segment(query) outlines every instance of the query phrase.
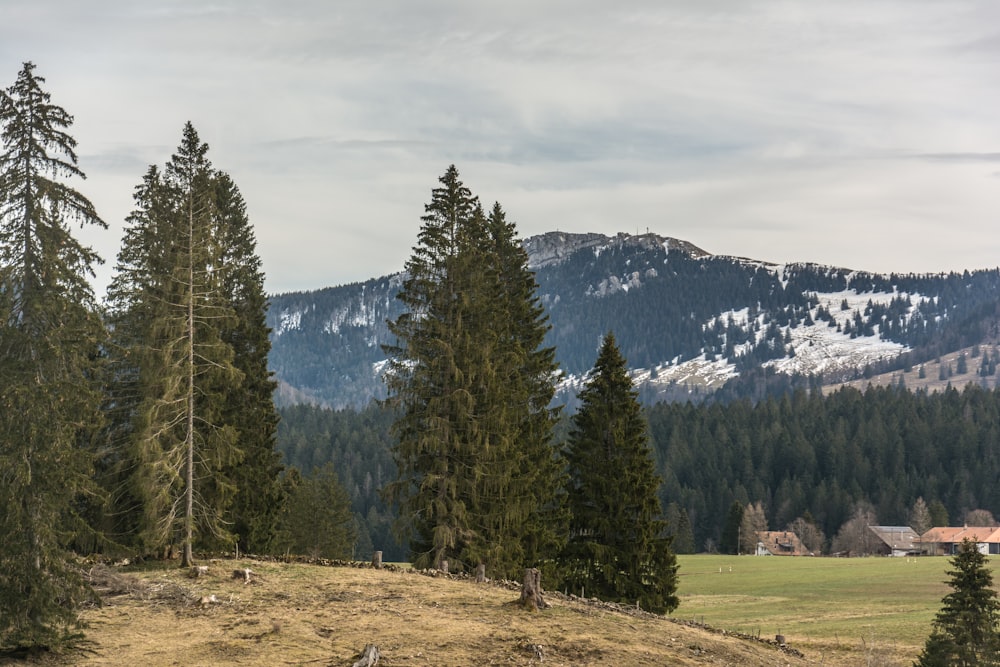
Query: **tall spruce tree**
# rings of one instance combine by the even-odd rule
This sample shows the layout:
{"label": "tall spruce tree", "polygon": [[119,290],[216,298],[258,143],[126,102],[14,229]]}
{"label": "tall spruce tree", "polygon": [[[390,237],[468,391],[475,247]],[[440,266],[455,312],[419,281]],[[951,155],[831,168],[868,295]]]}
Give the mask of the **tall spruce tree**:
{"label": "tall spruce tree", "polygon": [[555,415],[549,408],[555,367],[552,351],[541,347],[547,324],[534,296],[534,280],[513,228],[497,206],[488,219],[473,194],[460,181],[454,165],[441,178],[424,215],[418,243],[406,265],[407,276],[399,297],[408,310],[389,326],[398,343],[385,348],[391,362],[387,380],[391,400],[400,410],[394,429],[399,439],[395,454],[400,477],[386,491],[399,504],[415,564],[439,568],[444,560],[457,570],[483,563],[496,574],[509,576],[528,564],[539,564],[555,555],[560,536],[559,472],[550,438]]}
{"label": "tall spruce tree", "polygon": [[538,296],[534,273],[528,267],[528,256],[517,234],[515,224],[508,221],[500,203],[494,203],[487,220],[490,251],[489,263],[494,277],[496,294],[491,328],[497,336],[496,362],[498,383],[489,401],[500,411],[498,425],[509,441],[499,457],[500,469],[512,471],[494,514],[501,517],[498,529],[491,534],[491,541],[499,551],[493,563],[498,572],[513,578],[526,565],[540,567],[547,578],[554,574],[555,559],[565,543],[569,517],[566,505],[564,462],[554,443],[554,430],[560,410],[551,406],[558,372],[554,348],[543,346],[550,327],[547,316]]}
{"label": "tall spruce tree", "polygon": [[217,173],[215,179],[216,215],[216,232],[225,270],[221,275],[220,287],[235,315],[231,325],[223,327],[220,336],[233,350],[233,366],[242,373],[243,381],[236,386],[220,388],[225,401],[222,420],[237,429],[241,461],[223,471],[236,487],[236,494],[226,515],[233,524],[232,530],[244,552],[266,553],[271,551],[276,535],[279,516],[285,497],[280,479],[283,468],[280,454],[276,449],[276,432],[279,419],[273,400],[276,384],[268,367],[268,355],[271,345],[265,318],[268,306],[261,261],[257,253],[255,236],[247,215],[245,202],[236,185],[227,174]]}
{"label": "tall spruce tree", "polygon": [[729,554],[735,554],[739,553],[740,547],[744,509],[738,500],[734,500],[728,510],[724,526],[721,534],[719,548],[722,553]]}
{"label": "tall spruce tree", "polygon": [[248,546],[267,548],[274,536],[277,508],[260,505],[282,496],[276,480],[280,469],[273,450],[276,417],[270,395],[273,385],[266,368],[267,332],[262,315],[266,305],[255,245],[241,196],[229,178],[213,169],[206,155],[208,149],[188,122],[181,145],[162,173],[152,166],[135,192],[136,208],[131,215],[108,298],[114,343],[111,348],[112,385],[121,396],[110,405],[116,462],[113,478],[123,532],[136,532],[135,547],[147,553],[167,549],[178,543],[184,547],[182,566],[191,563],[194,539],[209,547],[232,544],[234,523]]}
{"label": "tall spruce tree", "polygon": [[0,93],[0,336],[0,536],[0,648],[56,646],[72,635],[78,606],[90,593],[79,572],[68,562],[67,543],[82,526],[72,512],[80,493],[90,489],[91,456],[86,441],[100,421],[96,358],[104,334],[89,281],[99,256],[72,237],[69,222],[106,227],[87,198],[60,179],[85,176],[77,166],[74,140],[67,131],[74,119],[62,108],[53,104],[31,62],[25,63],[14,84]]}
{"label": "tall spruce tree", "polygon": [[623,356],[619,352],[613,334],[607,333],[601,346],[597,360],[579,397],[582,405],[573,418],[567,449],[569,480],[570,533],[564,556],[565,584],[575,590],[607,600],[638,604],[647,610],[663,613],[676,609],[677,565],[666,531],[658,496],[661,481],[655,471],[644,417]]}
{"label": "tall spruce tree", "polygon": [[964,667],[1000,665],[1000,635],[997,630],[1000,619],[1000,606],[986,555],[980,553],[976,544],[966,538],[951,562],[955,569],[947,572],[950,578],[948,584],[953,590],[942,599],[943,604],[935,619],[933,631],[915,665],[919,667]]}

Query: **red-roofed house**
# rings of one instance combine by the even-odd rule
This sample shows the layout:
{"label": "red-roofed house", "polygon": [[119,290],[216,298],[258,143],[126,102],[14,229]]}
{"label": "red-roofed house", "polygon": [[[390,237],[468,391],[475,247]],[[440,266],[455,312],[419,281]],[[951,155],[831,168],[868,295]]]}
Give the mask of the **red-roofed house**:
{"label": "red-roofed house", "polygon": [[977,544],[980,552],[984,554],[1000,554],[1000,529],[991,527],[962,526],[964,527],[936,527],[929,530],[920,537],[920,542],[923,553],[930,555],[952,555],[956,553],[963,540],[970,539]]}

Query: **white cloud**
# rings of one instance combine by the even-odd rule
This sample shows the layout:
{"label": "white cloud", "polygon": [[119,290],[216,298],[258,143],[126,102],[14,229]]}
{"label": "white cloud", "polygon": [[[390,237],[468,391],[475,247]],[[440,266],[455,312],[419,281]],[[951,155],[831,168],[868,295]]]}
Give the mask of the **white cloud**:
{"label": "white cloud", "polygon": [[188,119],[211,146],[213,164],[231,173],[248,201],[271,291],[317,288],[398,270],[415,241],[423,205],[447,165],[456,162],[467,184],[486,201],[500,200],[525,235],[547,231],[652,231],[683,238],[709,250],[779,261],[810,260],[866,269],[928,271],[996,266],[996,156],[1000,151],[1000,90],[994,85],[1000,50],[1000,4],[987,0],[854,0],[838,3],[805,3],[780,0],[506,2],[322,2],[318,0],[104,1],[8,0],[0,10],[0,80],[12,81],[24,59],[35,61],[55,101],[75,115],[81,165],[90,177],[82,187],[113,227],[92,241],[113,265],[122,222],[146,165],[167,161]]}

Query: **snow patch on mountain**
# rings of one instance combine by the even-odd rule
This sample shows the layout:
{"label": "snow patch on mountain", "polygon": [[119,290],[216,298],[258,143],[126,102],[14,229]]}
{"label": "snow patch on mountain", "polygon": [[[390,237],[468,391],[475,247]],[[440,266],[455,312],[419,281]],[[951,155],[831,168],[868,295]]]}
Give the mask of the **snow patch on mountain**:
{"label": "snow patch on mountain", "polygon": [[[764,363],[780,372],[789,373],[835,375],[842,372],[845,377],[871,363],[896,356],[909,350],[906,346],[879,338],[877,327],[873,336],[852,336],[837,330],[853,318],[855,311],[863,311],[869,304],[888,304],[895,298],[910,298],[912,302],[920,302],[920,295],[895,292],[857,293],[853,289],[839,292],[814,294],[819,303],[809,312],[814,324],[782,327],[781,332],[793,351],[792,355]],[[635,369],[631,375],[637,384],[688,384],[717,389],[738,374],[734,359],[719,358],[712,360],[700,356],[694,359],[680,361],[676,359],[664,363],[653,369]],[[707,329],[717,320],[733,323],[746,331],[752,324],[748,307],[721,313],[704,324]],[[834,319],[833,326],[815,317],[821,307],[828,311]],[[766,333],[762,315],[756,318],[758,342]],[[565,384],[572,387],[580,379],[572,379]],[[737,346],[736,355],[742,350]]]}
{"label": "snow patch on mountain", "polygon": [[291,311],[285,310],[280,313],[278,325],[272,330],[272,336],[277,337],[288,331],[301,329],[303,312],[300,310]]}

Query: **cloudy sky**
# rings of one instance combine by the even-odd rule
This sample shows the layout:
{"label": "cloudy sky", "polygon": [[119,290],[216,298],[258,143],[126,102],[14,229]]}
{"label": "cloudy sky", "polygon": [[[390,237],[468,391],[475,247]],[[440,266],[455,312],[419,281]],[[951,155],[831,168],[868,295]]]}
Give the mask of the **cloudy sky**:
{"label": "cloudy sky", "polygon": [[310,289],[360,280],[399,270],[410,253],[430,191],[450,163],[486,205],[499,200],[524,237],[548,231],[631,233],[650,231],[690,241],[708,251],[779,262],[812,261],[876,271],[936,271],[996,267],[1000,260],[1000,3],[994,0],[427,0],[1,0],[0,5],[0,84],[8,86],[27,59],[34,62],[55,102],[74,114],[80,165],[89,178],[78,185],[111,226],[108,231],[83,235],[108,260],[97,281],[99,294],[110,273],[133,190],[149,164],[163,164],[180,141],[184,122],[194,122],[216,167],[232,175],[247,201],[271,293]]}

